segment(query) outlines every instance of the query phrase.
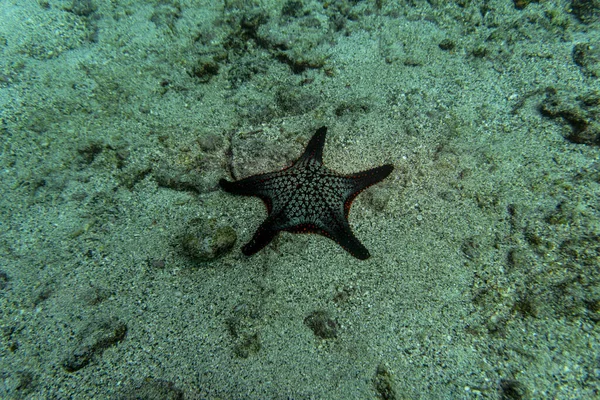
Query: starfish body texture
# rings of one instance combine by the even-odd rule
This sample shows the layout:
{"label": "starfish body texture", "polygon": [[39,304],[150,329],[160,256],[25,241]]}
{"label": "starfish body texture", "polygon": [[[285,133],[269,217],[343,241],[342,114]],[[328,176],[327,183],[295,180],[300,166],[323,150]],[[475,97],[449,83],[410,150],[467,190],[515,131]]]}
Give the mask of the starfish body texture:
{"label": "starfish body texture", "polygon": [[233,182],[222,179],[218,182],[224,190],[233,194],[259,197],[264,201],[268,212],[267,218],[259,227],[251,240],[241,248],[244,255],[250,256],[264,248],[281,231],[296,233],[318,233],[335,241],[353,256],[362,260],[367,259],[370,255],[368,250],[354,235],[348,222],[348,215],[353,200],[363,190],[387,177],[393,171],[393,166],[388,164],[368,170],[348,175],[340,175],[324,166],[322,158],[327,128],[322,126],[314,134],[300,158],[287,168],[280,171],[252,176]]}

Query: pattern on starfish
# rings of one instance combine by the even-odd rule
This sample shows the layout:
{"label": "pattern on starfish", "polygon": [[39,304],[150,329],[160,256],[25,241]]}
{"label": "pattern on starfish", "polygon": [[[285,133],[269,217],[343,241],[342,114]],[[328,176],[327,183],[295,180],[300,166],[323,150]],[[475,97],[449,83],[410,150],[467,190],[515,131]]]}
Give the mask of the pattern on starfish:
{"label": "pattern on starfish", "polygon": [[353,200],[363,190],[387,177],[393,171],[393,166],[388,164],[368,170],[348,175],[337,174],[323,165],[322,158],[327,128],[322,126],[314,134],[301,157],[289,167],[280,171],[252,176],[233,182],[222,179],[218,182],[224,190],[233,194],[260,197],[267,207],[268,217],[259,227],[251,240],[241,248],[244,255],[251,256],[269,244],[280,231],[286,231],[294,233],[318,233],[335,241],[353,256],[362,260],[366,259],[370,256],[369,252],[354,235],[348,221],[348,215]]}

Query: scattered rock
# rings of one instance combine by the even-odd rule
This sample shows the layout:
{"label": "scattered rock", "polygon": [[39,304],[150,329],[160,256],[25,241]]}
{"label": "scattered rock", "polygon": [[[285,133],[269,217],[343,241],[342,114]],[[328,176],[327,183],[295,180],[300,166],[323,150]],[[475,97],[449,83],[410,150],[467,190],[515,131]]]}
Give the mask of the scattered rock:
{"label": "scattered rock", "polygon": [[313,331],[315,335],[323,339],[332,339],[337,337],[338,325],[336,321],[330,317],[329,313],[325,311],[319,310],[320,311],[315,311],[310,314],[305,318],[304,323]]}
{"label": "scattered rock", "polygon": [[573,49],[573,59],[576,65],[578,65],[586,76],[596,77],[596,78],[600,76],[600,43],[577,43]]}
{"label": "scattered rock", "polygon": [[455,49],[456,45],[454,41],[450,39],[444,39],[438,44],[439,48],[445,51],[452,51]]}
{"label": "scattered rock", "polygon": [[303,8],[303,2],[296,0],[288,0],[283,6],[281,12],[282,17],[298,18],[305,15]]}
{"label": "scattered rock", "polygon": [[93,358],[101,355],[105,349],[114,345],[124,339],[127,331],[126,324],[113,317],[97,318],[89,323],[77,334],[78,343],[69,353],[65,358],[62,363],[63,368],[68,372],[74,372],[86,366]]}
{"label": "scattered rock", "polygon": [[237,235],[235,231],[231,226],[219,224],[216,219],[209,219],[195,218],[188,223],[186,230],[183,236],[183,247],[187,255],[197,261],[206,262],[219,258],[232,249],[237,239]]}
{"label": "scattered rock", "polygon": [[191,76],[196,77],[201,83],[205,83],[209,82],[212,77],[218,74],[219,70],[219,66],[213,59],[209,58],[199,58],[193,66],[191,72]]}
{"label": "scattered rock", "polygon": [[258,333],[253,334],[245,337],[234,346],[234,354],[241,358],[247,358],[251,355],[258,353],[262,347]]}
{"label": "scattered rock", "polygon": [[501,400],[519,400],[526,399],[528,391],[524,384],[518,381],[510,379],[502,379],[500,382],[499,394]]}
{"label": "scattered rock", "polygon": [[397,398],[396,392],[393,387],[391,374],[383,364],[380,364],[377,368],[375,375],[373,379],[373,384],[377,393],[378,397],[385,400],[393,400]]}
{"label": "scattered rock", "polygon": [[13,398],[23,399],[27,398],[31,398],[32,393],[36,390],[40,379],[32,372],[27,370],[19,370],[10,376],[5,371],[3,374],[3,380],[4,388],[10,388],[15,394]]}
{"label": "scattered rock", "polygon": [[599,20],[600,16],[600,0],[572,0],[571,7],[572,13],[582,22],[588,24]]}
{"label": "scattered rock", "polygon": [[3,290],[8,287],[9,280],[10,280],[8,276],[4,271],[0,271],[0,290]]}
{"label": "scattered rock", "polygon": [[546,92],[546,97],[543,101],[540,107],[541,114],[551,118],[561,118],[569,124],[572,128],[570,133],[566,135],[566,139],[574,143],[592,145],[600,145],[600,125],[597,120],[598,115],[600,115],[600,93],[596,92],[591,92],[581,96],[574,97],[569,93],[559,93],[555,88],[548,88]]}
{"label": "scattered rock", "polygon": [[152,175],[159,186],[180,191],[189,191],[199,193],[205,193],[211,191],[216,190],[216,183],[223,174],[222,167],[216,157],[208,155],[199,150],[200,144],[191,150],[179,148],[168,153],[161,160],[152,170]]}
{"label": "scattered rock", "polygon": [[226,318],[225,322],[227,329],[233,340],[233,353],[237,356],[243,358],[247,358],[251,355],[259,352],[262,346],[261,344],[258,326],[261,320],[261,312],[254,306],[252,302],[241,302],[235,306],[231,315]]}
{"label": "scattered rock", "polygon": [[533,2],[539,2],[536,0],[513,0],[515,7],[515,8],[520,10],[525,8],[528,5]]}

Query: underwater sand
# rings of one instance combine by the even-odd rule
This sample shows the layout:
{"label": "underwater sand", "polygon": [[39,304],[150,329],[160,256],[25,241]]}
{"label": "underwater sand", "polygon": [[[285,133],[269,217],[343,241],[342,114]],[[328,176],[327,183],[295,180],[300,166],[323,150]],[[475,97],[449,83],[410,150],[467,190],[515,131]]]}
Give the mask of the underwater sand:
{"label": "underwater sand", "polygon": [[[600,42],[598,1],[421,0],[401,1],[194,1],[4,0],[0,2],[0,240],[0,399],[590,399],[600,397]],[[323,162],[344,175],[392,162],[395,172],[357,197],[348,217],[355,234],[372,255],[361,262],[325,236],[284,233],[256,255],[247,258],[240,251],[267,214],[260,199],[232,196],[218,188],[219,178],[235,179],[284,168],[299,156],[317,127],[328,126]],[[201,254],[191,254],[188,235],[198,231]],[[210,246],[221,239],[226,243],[222,253]]]}

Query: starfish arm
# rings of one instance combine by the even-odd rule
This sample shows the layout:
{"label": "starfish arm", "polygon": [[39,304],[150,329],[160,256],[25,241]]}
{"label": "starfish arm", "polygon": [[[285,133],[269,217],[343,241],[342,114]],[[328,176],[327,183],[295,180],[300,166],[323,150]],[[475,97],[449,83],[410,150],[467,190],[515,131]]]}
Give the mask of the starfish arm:
{"label": "starfish arm", "polygon": [[222,177],[219,181],[219,186],[225,191],[229,193],[236,193],[237,189],[237,182],[231,182],[223,178]]}
{"label": "starfish arm", "polygon": [[381,181],[387,177],[393,170],[393,164],[387,164],[375,168],[363,171],[346,176],[346,178],[350,179],[351,181],[352,192],[357,194],[369,187]]}
{"label": "starfish arm", "polygon": [[362,260],[368,259],[370,256],[368,249],[357,239],[347,221],[344,219],[339,221],[339,223],[331,227],[326,227],[322,230],[324,235],[335,241],[337,243],[349,253],[356,258]]}
{"label": "starfish arm", "polygon": [[269,180],[274,174],[271,173],[267,174],[255,175],[233,182],[228,181],[225,179],[219,179],[219,185],[227,192],[238,195],[252,196],[256,196],[262,193],[265,189]]}
{"label": "starfish arm", "polygon": [[[224,179],[219,179],[219,184],[224,191],[234,194],[238,195],[251,196],[255,196],[261,199],[264,203],[267,209],[267,213],[270,214],[272,209],[272,205],[273,203],[271,198],[261,186],[253,184],[253,178],[259,177],[261,175],[257,175],[239,181],[231,182]],[[244,183],[247,179],[248,183]]]}
{"label": "starfish arm", "polygon": [[345,216],[348,217],[349,211],[352,203],[356,196],[362,192],[362,191],[386,178],[393,170],[393,165],[389,164],[385,165],[368,170],[349,175],[345,177],[346,181],[347,189],[346,199],[344,203]]}
{"label": "starfish arm", "polygon": [[274,229],[273,222],[273,218],[267,218],[259,227],[255,233],[251,240],[242,247],[242,253],[247,256],[251,256],[259,251],[269,244],[277,234],[279,230]]}
{"label": "starfish arm", "polygon": [[317,130],[307,145],[305,150],[299,160],[306,160],[311,159],[316,160],[320,164],[322,163],[322,159],[323,151],[327,129],[327,127],[323,126]]}

